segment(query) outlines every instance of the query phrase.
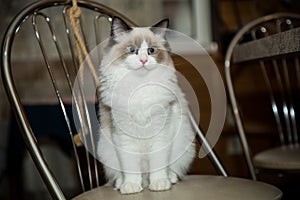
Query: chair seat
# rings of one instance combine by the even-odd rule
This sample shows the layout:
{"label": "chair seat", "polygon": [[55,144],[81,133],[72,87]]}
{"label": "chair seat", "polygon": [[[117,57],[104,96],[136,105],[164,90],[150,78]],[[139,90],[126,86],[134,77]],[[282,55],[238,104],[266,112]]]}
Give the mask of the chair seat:
{"label": "chair seat", "polygon": [[171,190],[160,192],[151,192],[147,189],[140,193],[129,195],[122,195],[111,187],[103,186],[83,193],[73,199],[74,200],[99,200],[103,199],[126,200],[136,199],[155,200],[159,199],[170,200],[197,200],[201,199],[210,200],[215,200],[220,199],[225,200],[242,199],[244,200],[281,199],[282,193],[280,190],[273,186],[265,183],[239,178],[218,176],[202,175],[192,175],[186,177],[184,180],[174,185]]}
{"label": "chair seat", "polygon": [[282,170],[300,170],[300,150],[299,146],[280,146],[282,147],[273,148],[262,152],[255,155],[253,159],[254,163],[255,166],[259,168],[273,169]]}

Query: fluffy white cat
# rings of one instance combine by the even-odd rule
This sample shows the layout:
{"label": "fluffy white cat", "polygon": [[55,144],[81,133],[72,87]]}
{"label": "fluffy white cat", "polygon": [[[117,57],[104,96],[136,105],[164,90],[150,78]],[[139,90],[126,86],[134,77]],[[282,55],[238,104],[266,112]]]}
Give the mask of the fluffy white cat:
{"label": "fluffy white cat", "polygon": [[104,167],[104,172],[109,184],[120,190],[121,194],[127,194],[140,192],[147,187],[152,191],[168,190],[186,174],[195,156],[195,146],[193,142],[195,135],[188,117],[188,106],[184,94],[178,84],[175,68],[171,59],[169,46],[165,36],[169,21],[163,20],[151,27],[129,27],[122,19],[115,17],[112,21],[112,28],[111,37],[104,49],[104,55],[100,67],[100,80],[101,84],[100,91],[100,134],[97,146],[97,154]]}

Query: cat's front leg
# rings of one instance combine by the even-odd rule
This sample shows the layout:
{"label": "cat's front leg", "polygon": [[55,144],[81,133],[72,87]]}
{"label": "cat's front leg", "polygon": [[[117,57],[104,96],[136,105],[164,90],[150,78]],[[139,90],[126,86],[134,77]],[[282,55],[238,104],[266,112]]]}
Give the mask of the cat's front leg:
{"label": "cat's front leg", "polygon": [[141,192],[143,190],[142,185],[142,178],[140,164],[141,160],[140,156],[135,148],[135,145],[131,143],[129,138],[125,138],[128,137],[124,135],[125,139],[123,137],[120,144],[121,147],[123,147],[118,149],[118,156],[120,160],[121,168],[121,172],[123,175],[123,181],[119,188],[122,195],[123,194],[129,194]]}
{"label": "cat's front leg", "polygon": [[158,152],[151,156],[150,157],[150,177],[149,175],[150,182],[149,189],[153,191],[160,191],[167,190],[171,189],[172,185],[172,184],[169,178],[169,168],[168,164],[169,158],[168,151],[161,151],[163,152]]}

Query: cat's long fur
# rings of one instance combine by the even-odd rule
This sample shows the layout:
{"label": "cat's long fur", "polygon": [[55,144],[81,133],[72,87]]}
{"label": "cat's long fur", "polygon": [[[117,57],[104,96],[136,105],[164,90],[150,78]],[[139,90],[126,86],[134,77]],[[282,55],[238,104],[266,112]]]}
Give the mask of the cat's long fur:
{"label": "cat's long fur", "polygon": [[144,28],[136,28],[130,27],[120,18],[114,17],[112,23],[112,36],[104,50],[104,56],[100,68],[100,79],[101,83],[100,96],[100,136],[97,145],[97,154],[104,167],[104,171],[109,184],[113,185],[124,194],[140,192],[146,187],[153,191],[167,190],[187,173],[195,155],[194,134],[188,116],[188,107],[185,97],[178,84],[174,66],[169,51],[169,47],[165,37],[165,29],[168,25],[168,20],[163,20],[152,27]]}

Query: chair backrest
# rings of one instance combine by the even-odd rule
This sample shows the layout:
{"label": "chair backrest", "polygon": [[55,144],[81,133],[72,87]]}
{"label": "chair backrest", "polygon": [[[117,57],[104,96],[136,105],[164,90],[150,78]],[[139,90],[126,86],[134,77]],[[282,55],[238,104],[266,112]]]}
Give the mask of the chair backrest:
{"label": "chair backrest", "polygon": [[[64,121],[65,128],[59,137],[67,132],[72,144],[82,190],[85,191],[100,185],[99,180],[101,176],[101,167],[94,156],[95,152],[95,134],[90,134],[95,130],[88,119],[90,110],[97,106],[97,99],[84,99],[84,95],[78,94],[83,98],[79,101],[73,90],[80,64],[78,60],[79,55],[76,49],[78,39],[74,35],[74,30],[70,23],[68,11],[72,6],[72,2],[63,0],[47,0],[34,3],[23,10],[17,15],[8,28],[2,44],[2,73],[5,89],[22,133],[26,146],[50,193],[54,199],[62,199],[66,198],[50,169],[39,146],[38,140],[35,129],[32,125],[24,105],[40,104],[55,105],[61,115],[57,117],[59,121]],[[105,39],[110,36],[110,24],[112,17],[117,16],[122,18],[129,24],[135,26],[135,24],[122,15],[111,9],[98,3],[87,0],[78,0],[77,3],[81,10],[80,21],[80,32],[88,52],[92,50]],[[193,125],[197,132],[200,142],[220,174],[228,176],[225,170],[200,129],[190,112]],[[87,143],[91,148],[81,148],[79,152],[77,147],[83,144],[87,147]],[[74,128],[76,119],[80,126]],[[42,88],[37,93],[36,88]],[[33,81],[28,83],[28,79]],[[79,88],[79,93],[83,92]]]}
{"label": "chair backrest", "polygon": [[[300,77],[299,58],[300,47],[299,43],[300,25],[300,15],[289,13],[277,13],[261,17],[245,25],[236,35],[232,40],[228,48],[225,59],[225,72],[227,87],[234,115],[249,169],[252,177],[256,179],[254,168],[251,159],[247,140],[245,134],[245,124],[242,123],[240,106],[237,102],[236,89],[237,85],[234,85],[234,69],[244,70],[240,66],[251,66],[250,68],[256,66],[260,67],[258,77],[261,73],[264,84],[256,83],[265,88],[263,92],[267,94],[269,103],[271,109],[276,123],[281,144],[295,145],[299,144],[299,137],[297,129],[297,124],[299,124],[299,106],[297,102],[299,102]],[[262,102],[258,98],[255,102]],[[257,78],[248,76],[249,79]],[[260,88],[256,88],[256,91],[259,92]]]}
{"label": "chair backrest", "polygon": [[[42,103],[57,104],[61,112],[66,123],[66,129],[69,134],[72,144],[77,165],[80,182],[83,191],[99,186],[99,167],[95,158],[90,156],[87,149],[83,154],[87,162],[84,164],[80,162],[77,147],[80,142],[76,141],[78,135],[73,126],[73,118],[70,114],[68,105],[74,101],[78,110],[80,102],[77,102],[72,93],[72,88],[80,64],[77,59],[79,55],[76,49],[76,39],[74,36],[74,30],[70,22],[68,11],[72,6],[72,1],[58,0],[47,0],[34,3],[22,10],[14,19],[8,28],[3,40],[2,51],[2,69],[3,81],[11,104],[24,138],[27,147],[50,193],[54,199],[66,199],[53,175],[45,161],[38,144],[37,139],[33,133],[31,125],[24,109],[23,104]],[[110,36],[110,22],[113,16],[117,16],[122,18],[129,24],[134,25],[134,23],[119,13],[101,4],[87,0],[78,0],[77,4],[81,11],[80,19],[81,25],[80,32],[85,43],[87,50],[90,51],[106,38]],[[36,83],[42,87],[43,96],[36,96],[34,99]],[[37,80],[46,78],[52,87],[48,90],[49,86]],[[31,91],[25,93],[22,86],[26,85],[30,85]],[[25,83],[26,76],[30,80],[33,76],[36,82]],[[92,130],[88,123],[88,129],[81,131],[88,135]],[[86,141],[86,137],[82,137],[85,143],[92,142],[94,140]],[[86,170],[88,174],[83,174],[82,170],[83,166]],[[87,104],[83,102],[83,107],[87,109]],[[16,82],[21,80],[21,84]],[[78,116],[80,120],[80,114]]]}

